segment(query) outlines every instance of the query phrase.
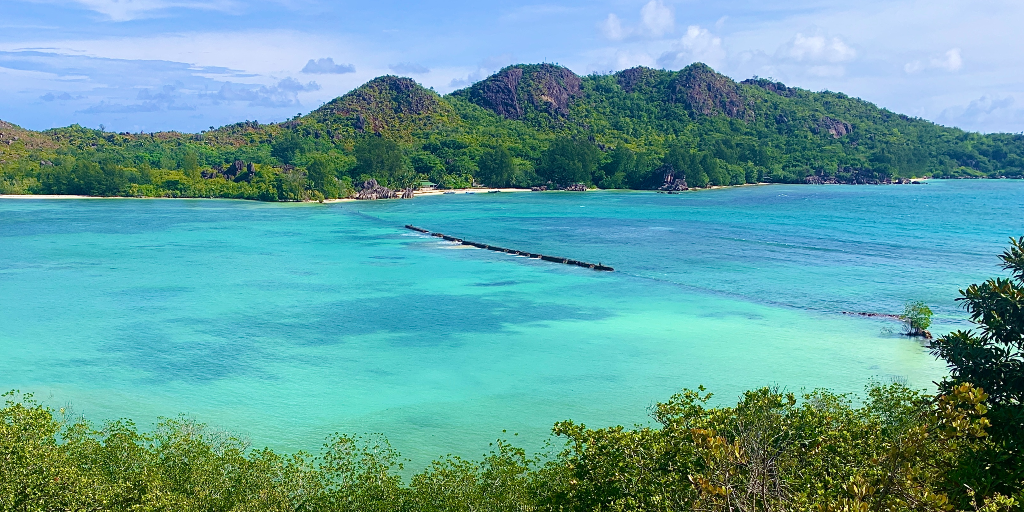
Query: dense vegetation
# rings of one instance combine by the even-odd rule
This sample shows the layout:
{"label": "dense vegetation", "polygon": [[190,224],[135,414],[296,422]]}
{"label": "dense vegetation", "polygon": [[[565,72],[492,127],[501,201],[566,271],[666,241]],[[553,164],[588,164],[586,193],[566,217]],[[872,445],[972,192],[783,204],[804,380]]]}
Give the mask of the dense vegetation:
{"label": "dense vegetation", "polygon": [[416,187],[423,179],[451,189],[479,182],[491,186],[565,186],[576,183],[605,188],[653,189],[663,185],[667,176],[685,180],[690,187],[761,182],[872,183],[910,177],[1021,177],[1024,173],[1024,134],[975,134],[894,113],[840,93],[812,92],[757,78],[737,83],[700,63],[676,72],[639,67],[612,74],[580,77],[565,68],[544,64],[511,66],[470,87],[443,97],[406,78],[382,76],[304,116],[271,125],[248,121],[199,133],[111,133],[74,126],[34,133],[0,121],[0,193],[34,193],[190,197],[230,197],[267,200],[297,200],[347,196],[369,177],[391,188]]}
{"label": "dense vegetation", "polygon": [[267,449],[252,449],[243,441],[185,419],[167,420],[146,434],[124,419],[97,427],[39,405],[28,396],[9,393],[0,415],[0,510],[403,511],[685,511],[882,511],[1019,510],[1024,494],[1022,371],[1024,360],[1024,238],[1020,238],[1001,257],[1011,276],[968,287],[961,296],[980,332],[956,332],[939,339],[934,350],[953,370],[936,397],[922,394],[897,383],[871,385],[863,398],[820,390],[800,396],[770,388],[746,392],[735,407],[709,407],[710,393],[686,390],[651,409],[656,425],[594,429],[566,420],[552,430],[565,444],[544,455],[532,456],[503,440],[479,461],[450,456],[437,460],[406,482],[399,475],[401,458],[382,438],[330,437],[320,453],[283,455]]}

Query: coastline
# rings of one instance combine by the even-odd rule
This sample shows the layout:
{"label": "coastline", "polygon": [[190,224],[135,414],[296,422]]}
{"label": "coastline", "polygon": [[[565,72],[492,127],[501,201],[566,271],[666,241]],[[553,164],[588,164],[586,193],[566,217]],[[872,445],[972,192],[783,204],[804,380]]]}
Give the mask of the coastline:
{"label": "coastline", "polygon": [[[165,199],[215,199],[248,200],[226,197],[160,197],[138,196],[98,196],[76,195],[30,194],[0,194],[0,199],[44,199],[51,200],[88,199],[144,199],[148,200]],[[414,197],[461,194],[485,194],[494,192],[507,193],[532,192],[530,188],[465,188],[457,189],[419,190],[413,192]],[[675,193],[754,186],[776,185],[776,183],[767,183],[763,182],[701,188],[693,188]],[[326,199],[321,203],[339,203],[359,200],[354,198],[336,198],[334,199]],[[647,192],[664,192],[655,190],[613,189],[589,189],[585,192],[604,190]],[[915,178],[914,180],[924,183],[932,179],[926,178]],[[547,190],[546,192],[568,192],[557,190]],[[300,201],[307,203],[315,203],[319,201]],[[288,201],[268,201],[272,202],[290,202]]]}
{"label": "coastline", "polygon": [[456,194],[473,194],[490,193],[491,191],[506,192],[529,192],[532,190],[528,188],[464,188],[462,189],[449,189],[419,190],[413,192],[414,196],[425,196],[444,195],[445,193],[452,192]]}

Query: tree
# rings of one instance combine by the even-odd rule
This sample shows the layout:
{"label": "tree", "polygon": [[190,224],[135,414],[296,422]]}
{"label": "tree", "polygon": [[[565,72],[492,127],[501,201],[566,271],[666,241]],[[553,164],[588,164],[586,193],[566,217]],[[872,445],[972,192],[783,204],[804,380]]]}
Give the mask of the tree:
{"label": "tree", "polygon": [[565,138],[556,138],[542,155],[538,173],[540,177],[557,185],[569,185],[577,183],[591,184],[600,158],[598,149],[592,143]]}
{"label": "tree", "polygon": [[479,171],[477,177],[485,185],[496,187],[507,187],[512,186],[515,178],[515,171],[511,154],[504,146],[499,146],[485,152],[480,158],[478,162]]}
{"label": "tree", "polygon": [[417,175],[409,166],[398,144],[390,139],[374,136],[368,136],[355,145],[356,166],[354,170],[356,176],[366,176],[374,178],[383,186],[394,188],[403,188],[413,186]]}
{"label": "tree", "polygon": [[704,188],[710,183],[710,174],[718,172],[717,162],[709,153],[698,153],[677,144],[670,149],[663,160],[664,164],[672,166],[678,174],[685,175],[688,186],[694,188]]}
{"label": "tree", "polygon": [[626,147],[617,147],[611,152],[609,161],[603,166],[604,178],[598,185],[602,188],[607,189],[619,189],[627,187],[627,181],[628,177],[636,173],[637,158],[635,153]]}
{"label": "tree", "polygon": [[274,140],[271,150],[271,155],[285,164],[290,164],[294,162],[296,158],[306,150],[307,145],[307,141],[291,130],[285,130]]}
{"label": "tree", "polygon": [[418,151],[411,156],[411,163],[416,173],[426,176],[433,181],[435,176],[443,175],[446,170],[444,164],[443,160],[431,153],[424,151]]}
{"label": "tree", "polygon": [[187,177],[194,181],[199,181],[202,177],[200,171],[200,166],[198,156],[196,153],[189,151],[182,157],[182,169]]}
{"label": "tree", "polygon": [[905,324],[905,331],[907,335],[914,336],[925,336],[928,328],[931,324],[932,311],[924,302],[918,301],[905,303],[904,311],[900,318]]}
{"label": "tree", "polygon": [[275,176],[276,182],[278,200],[293,201],[298,201],[307,199],[306,190],[307,177],[305,172],[299,169],[293,169],[293,170],[279,173]]}
{"label": "tree", "polygon": [[978,326],[979,331],[961,330],[943,336],[933,343],[933,354],[947,362],[951,375],[940,384],[940,389],[946,392],[962,383],[969,383],[985,390],[989,397],[992,449],[982,453],[973,461],[964,461],[963,473],[975,475],[970,478],[972,487],[980,492],[988,488],[1007,493],[1024,480],[1024,237],[1010,240],[1010,246],[1000,257],[1004,269],[1010,271],[1011,277],[990,279],[981,284],[973,284],[961,291],[958,300],[969,313],[971,321]]}
{"label": "tree", "polygon": [[[721,186],[728,185],[729,180],[728,173],[724,170],[720,164],[719,160],[708,153],[702,153],[699,158],[698,162],[703,175],[707,177],[707,181],[702,185],[696,186],[707,186],[709,182],[712,185]],[[697,176],[698,182],[701,181],[700,176]]]}
{"label": "tree", "polygon": [[324,154],[315,154],[310,157],[307,166],[307,178],[311,189],[320,193],[325,198],[330,199],[339,197],[341,190],[337,176],[337,171],[340,166],[337,161]]}

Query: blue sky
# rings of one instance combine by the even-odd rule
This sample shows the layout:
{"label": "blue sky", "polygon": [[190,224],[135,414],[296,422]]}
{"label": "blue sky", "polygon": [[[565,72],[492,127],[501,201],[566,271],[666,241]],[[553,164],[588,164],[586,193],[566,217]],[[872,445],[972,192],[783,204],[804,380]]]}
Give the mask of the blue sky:
{"label": "blue sky", "polygon": [[409,76],[443,94],[461,88],[511,63],[556,62],[580,74],[615,71],[638,65],[676,69],[699,60],[738,80],[758,75],[808,89],[842,91],[901,113],[975,131],[1024,132],[1024,3],[1019,0],[871,0],[843,2],[816,0],[764,1],[631,0],[527,2],[492,1],[374,2],[194,0],[2,0],[0,23],[0,118],[36,130],[76,123],[118,131],[198,130],[244,120],[279,121],[310,110],[383,73]]}

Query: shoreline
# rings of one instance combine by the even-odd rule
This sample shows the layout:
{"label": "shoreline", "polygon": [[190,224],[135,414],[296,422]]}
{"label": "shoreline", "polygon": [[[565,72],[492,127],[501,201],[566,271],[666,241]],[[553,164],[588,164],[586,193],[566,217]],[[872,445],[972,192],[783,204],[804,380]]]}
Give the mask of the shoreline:
{"label": "shoreline", "polygon": [[[159,197],[137,196],[104,196],[37,194],[0,194],[0,200],[7,199],[37,199],[58,200],[81,199],[141,199],[148,200],[171,199],[193,199],[257,201],[256,200],[224,197]],[[460,189],[417,190],[413,192],[414,197],[424,197],[444,195],[471,194],[486,194],[494,192],[506,193],[535,192],[528,188],[464,188]],[[676,194],[684,192],[707,190],[715,190],[753,186],[778,185],[810,185],[812,184],[760,183],[746,183],[748,184],[721,186],[713,186],[705,188],[693,188],[683,191],[672,191]],[[663,193],[665,191],[651,190],[617,189],[589,189],[581,192],[606,191],[619,191]],[[354,198],[336,198],[334,199],[324,199],[323,204],[360,201]],[[319,201],[263,201],[270,203],[316,203]],[[915,178],[916,181],[925,182],[934,179],[922,178]],[[545,192],[571,192],[562,190],[546,190]]]}
{"label": "shoreline", "polygon": [[496,191],[504,193],[509,192],[531,192],[531,189],[527,188],[464,188],[462,189],[438,189],[421,191],[421,190],[414,191],[414,197],[419,196],[427,196],[444,195],[448,192],[452,192],[455,194],[484,194]]}

